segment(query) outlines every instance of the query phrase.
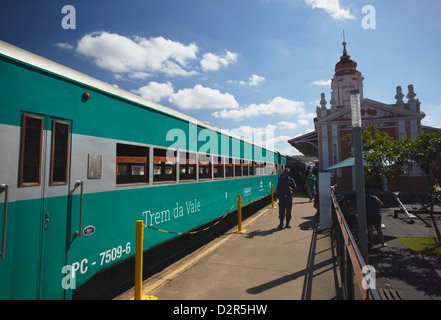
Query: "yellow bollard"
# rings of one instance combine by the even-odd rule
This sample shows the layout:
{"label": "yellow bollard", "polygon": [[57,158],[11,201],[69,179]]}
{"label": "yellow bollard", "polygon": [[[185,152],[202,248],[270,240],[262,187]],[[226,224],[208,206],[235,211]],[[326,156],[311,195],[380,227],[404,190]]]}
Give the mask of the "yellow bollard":
{"label": "yellow bollard", "polygon": [[274,187],[275,186],[271,185],[271,194],[272,208],[275,209],[276,209],[275,205],[274,196]]}
{"label": "yellow bollard", "polygon": [[242,234],[246,233],[247,230],[242,230],[242,217],[241,200],[241,195],[238,195],[238,226],[238,230],[234,232]]}
{"label": "yellow bollard", "polygon": [[142,300],[142,280],[143,258],[143,240],[144,226],[142,220],[138,220],[136,223],[136,241],[135,264],[135,300]]}
{"label": "yellow bollard", "polygon": [[136,241],[135,264],[135,291],[134,300],[157,300],[158,298],[151,296],[146,296],[142,294],[142,284],[143,262],[143,247],[144,229],[144,225],[142,220],[138,220],[136,223]]}

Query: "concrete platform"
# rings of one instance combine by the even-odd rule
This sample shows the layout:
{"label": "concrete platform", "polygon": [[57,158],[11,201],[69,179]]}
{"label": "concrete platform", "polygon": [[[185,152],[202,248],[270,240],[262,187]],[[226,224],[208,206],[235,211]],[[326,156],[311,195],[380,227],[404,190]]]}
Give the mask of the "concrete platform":
{"label": "concrete platform", "polygon": [[[273,209],[269,206],[261,210],[243,222],[243,229],[247,229],[246,234],[238,234],[232,229],[211,242],[143,282],[143,295],[155,295],[160,300],[334,300],[340,298],[340,288],[339,273],[332,243],[330,233],[318,233],[315,215],[316,211],[307,198],[294,197],[292,228],[278,229],[278,209]],[[115,299],[120,300],[131,299],[135,293],[132,288]]]}

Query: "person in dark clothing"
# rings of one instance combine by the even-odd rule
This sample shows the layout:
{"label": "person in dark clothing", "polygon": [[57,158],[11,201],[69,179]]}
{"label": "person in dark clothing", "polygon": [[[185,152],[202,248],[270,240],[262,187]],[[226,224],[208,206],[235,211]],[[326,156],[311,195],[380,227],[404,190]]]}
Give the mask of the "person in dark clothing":
{"label": "person in dark clothing", "polygon": [[381,200],[377,197],[373,195],[366,196],[366,215],[367,223],[369,238],[372,246],[374,245],[373,236],[373,228],[374,226],[379,236],[382,247],[387,247],[387,244],[384,243],[384,236],[381,229],[381,220],[380,207],[383,207],[384,205]]}
{"label": "person in dark clothing", "polygon": [[280,223],[278,227],[279,229],[283,228],[283,223],[286,217],[286,228],[291,228],[290,224],[292,207],[292,197],[297,187],[296,186],[294,179],[290,177],[290,169],[286,168],[283,174],[279,178],[277,187],[276,192],[276,196],[279,200],[279,215]]}

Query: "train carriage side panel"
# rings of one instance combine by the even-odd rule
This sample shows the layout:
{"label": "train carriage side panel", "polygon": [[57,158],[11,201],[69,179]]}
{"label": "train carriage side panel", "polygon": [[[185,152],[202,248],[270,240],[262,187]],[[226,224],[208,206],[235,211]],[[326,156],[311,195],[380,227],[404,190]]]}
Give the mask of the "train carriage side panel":
{"label": "train carriage side panel", "polygon": [[[273,152],[209,128],[173,112],[167,113],[162,110],[126,98],[126,94],[118,95],[30,65],[0,54],[0,184],[9,184],[6,244],[5,256],[0,261],[0,299],[48,299],[71,298],[74,291],[101,270],[133,256],[134,252],[136,220],[142,219],[150,227],[179,233],[191,230],[207,223],[236,208],[237,194],[243,195],[245,205],[270,194],[270,186],[277,184],[277,176],[273,174]],[[248,165],[258,161],[261,171],[244,178],[232,179],[209,179],[187,183],[153,184],[150,173],[148,183],[122,185],[117,183],[117,144],[135,145],[148,150],[149,170],[152,170],[153,149],[172,147],[191,151],[244,159]],[[19,176],[26,155],[22,149],[27,133],[27,118],[42,126],[36,138],[41,137],[39,180],[25,184]],[[65,125],[68,130],[65,140],[68,149],[65,153],[66,181],[59,183],[52,181],[57,124]],[[147,228],[143,244],[146,250],[178,235]],[[2,230],[6,191],[0,194],[0,233]],[[91,176],[91,159],[98,159],[99,176]],[[83,99],[84,92],[90,92],[90,99]],[[180,133],[184,139],[178,142]]]}

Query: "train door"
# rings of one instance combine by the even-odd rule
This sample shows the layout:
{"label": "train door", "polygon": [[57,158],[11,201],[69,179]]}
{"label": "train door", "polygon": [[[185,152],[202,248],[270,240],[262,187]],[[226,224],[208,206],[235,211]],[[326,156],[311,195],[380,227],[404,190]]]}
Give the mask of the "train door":
{"label": "train door", "polygon": [[64,290],[61,284],[61,270],[66,261],[66,248],[69,196],[71,129],[72,124],[70,120],[60,119],[48,116],[41,116],[24,114],[22,121],[20,165],[19,172],[19,188],[31,198],[30,203],[17,211],[22,218],[28,218],[24,221],[16,221],[16,226],[23,226],[23,230],[15,229],[21,236],[16,236],[17,243],[14,247],[14,260],[12,268],[11,291],[11,298],[40,299],[64,299]]}

